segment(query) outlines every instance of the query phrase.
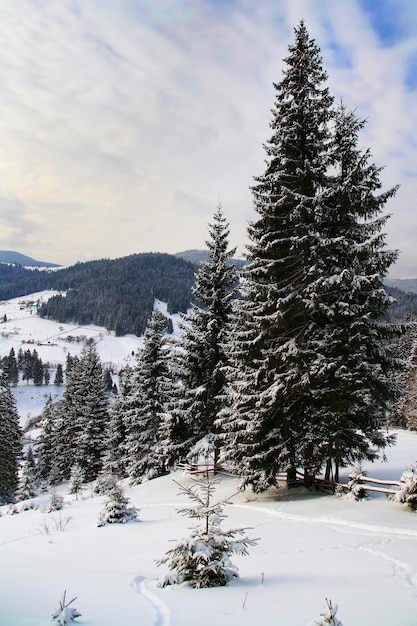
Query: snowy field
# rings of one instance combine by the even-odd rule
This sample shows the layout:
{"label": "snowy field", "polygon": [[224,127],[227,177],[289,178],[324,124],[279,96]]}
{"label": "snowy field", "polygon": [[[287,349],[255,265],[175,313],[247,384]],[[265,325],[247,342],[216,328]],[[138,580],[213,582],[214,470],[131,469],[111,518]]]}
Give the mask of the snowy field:
{"label": "snowy field", "polygon": [[[232,496],[223,527],[248,526],[247,536],[260,539],[246,557],[231,557],[240,570],[240,577],[224,588],[196,590],[184,585],[159,588],[156,580],[168,570],[155,564],[172,545],[172,541],[189,535],[190,520],[178,514],[177,509],[189,504],[172,479],[189,485],[193,478],[178,472],[135,487],[126,487],[126,494],[140,511],[138,523],[96,527],[105,497],[94,495],[91,486],[87,486],[78,500],[66,493],[66,484],[59,488],[66,501],[61,512],[45,513],[42,508],[50,499],[48,494],[33,499],[38,508],[9,515],[7,505],[0,508],[0,626],[46,626],[64,591],[69,599],[78,596],[73,605],[83,614],[73,623],[82,626],[285,626],[312,626],[326,607],[326,597],[339,606],[337,616],[344,626],[417,626],[417,514],[377,494],[362,502],[298,491],[290,495],[284,490],[272,490],[259,496],[248,490],[236,494],[238,480],[223,475],[216,496],[220,499]],[[35,346],[41,358],[65,362],[66,350],[76,350],[72,345],[59,345],[55,335],[97,333],[99,353],[103,361],[126,362],[141,343],[137,337],[116,338],[102,329],[91,327],[81,329],[42,320],[20,308],[16,301],[14,318],[10,304],[1,305],[9,320],[1,325],[2,332],[19,328],[19,333],[1,338],[0,355],[7,355],[14,340],[16,353],[25,335],[43,343],[53,338],[52,356],[44,358],[43,346]],[[366,465],[369,476],[396,479],[417,459],[417,433],[398,431],[398,444],[387,450],[387,462]],[[21,417],[43,408],[45,388],[28,387],[17,400]],[[347,481],[347,470],[341,480]]]}
{"label": "snowy field", "polygon": [[[39,318],[36,313],[36,304],[44,302],[58,291],[44,291],[0,303],[0,358],[8,355],[12,347],[17,358],[18,350],[36,350],[43,363],[49,363],[51,367],[51,384],[54,379],[56,366],[60,363],[65,367],[67,355],[80,356],[86,340],[93,339],[102,364],[107,367],[112,366],[115,372],[129,364],[134,365],[136,352],[143,344],[142,338],[132,335],[117,337],[111,332],[102,327],[92,325],[82,326],[71,324],[63,324],[53,321]],[[28,419],[38,416],[42,411],[49,395],[57,399],[62,396],[64,388],[51,385],[37,387],[24,381],[13,390],[17,402],[22,428],[26,424]],[[173,320],[174,335],[178,333],[179,315],[168,315],[166,303],[157,301],[156,304],[164,314]]]}
{"label": "snowy field", "polygon": [[[361,502],[301,492],[288,498],[284,489],[257,496],[248,491],[235,495],[225,512],[228,516],[222,526],[251,526],[247,536],[260,539],[248,556],[231,558],[240,569],[240,577],[224,588],[195,590],[184,585],[159,588],[155,581],[167,570],[155,564],[172,545],[171,540],[187,537],[190,520],[178,514],[177,509],[188,503],[172,479],[188,485],[193,478],[178,472],[126,490],[126,494],[140,511],[140,522],[100,527],[96,525],[105,497],[93,496],[91,487],[86,487],[80,499],[67,495],[65,485],[59,487],[67,502],[60,512],[44,513],[41,508],[8,515],[6,506],[0,508],[0,624],[7,626],[46,626],[65,589],[69,598],[78,597],[74,605],[83,615],[75,621],[84,626],[252,626],[308,626],[324,611],[326,597],[339,605],[338,617],[344,626],[415,626],[417,622],[417,514],[380,496]],[[397,476],[416,459],[417,434],[399,431],[397,447],[388,450],[388,462],[369,467],[371,476]],[[219,499],[233,495],[237,486],[236,478],[223,477],[216,495]],[[50,501],[48,495],[34,499],[39,507]]]}

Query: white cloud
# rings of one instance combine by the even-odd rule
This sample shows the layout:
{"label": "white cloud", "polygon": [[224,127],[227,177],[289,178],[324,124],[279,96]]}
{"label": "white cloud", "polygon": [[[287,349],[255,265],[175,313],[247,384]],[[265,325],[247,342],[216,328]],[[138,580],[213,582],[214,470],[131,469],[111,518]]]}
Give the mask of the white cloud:
{"label": "white cloud", "polygon": [[[416,49],[417,28],[400,13],[396,19],[407,24],[406,34],[388,48],[382,46],[362,1],[336,2],[329,0],[265,0],[259,3],[241,0],[228,4],[197,0],[190,1],[91,0],[84,2],[41,0],[6,0],[0,4],[1,67],[0,120],[2,151],[0,158],[0,192],[19,201],[20,211],[7,217],[9,226],[1,230],[0,247],[63,263],[150,250],[175,251],[203,246],[216,204],[220,200],[231,223],[231,244],[245,249],[247,220],[253,217],[249,185],[263,169],[262,143],[270,136],[269,124],[274,96],[272,82],[281,80],[282,60],[293,37],[292,28],[303,18],[322,51],[332,93],[369,120],[363,135],[364,147],[370,146],[377,162],[387,166],[382,178],[386,187],[401,182],[401,190],[388,209],[393,215],[387,226],[389,247],[404,249],[397,271],[417,276],[417,254],[409,243],[413,230],[412,198],[416,196],[415,162],[417,141],[415,120],[416,92],[406,88],[407,72]],[[413,10],[412,3],[406,1],[407,10]]]}

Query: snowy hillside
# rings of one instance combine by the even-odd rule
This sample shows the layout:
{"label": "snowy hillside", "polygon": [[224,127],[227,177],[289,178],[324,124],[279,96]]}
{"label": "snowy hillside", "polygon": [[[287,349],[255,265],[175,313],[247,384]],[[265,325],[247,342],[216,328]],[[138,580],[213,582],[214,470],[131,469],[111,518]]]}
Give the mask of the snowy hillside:
{"label": "snowy hillside", "polygon": [[[69,599],[78,596],[73,605],[82,615],[72,623],[82,626],[229,626],[314,626],[326,607],[326,598],[339,605],[337,616],[344,626],[417,626],[417,515],[402,505],[389,501],[381,493],[361,502],[298,490],[288,493],[284,487],[257,496],[249,489],[238,493],[237,478],[223,475],[215,498],[231,498],[232,504],[225,509],[224,527],[250,527],[245,534],[259,540],[246,557],[232,557],[232,562],[239,567],[240,576],[227,587],[197,590],[184,585],[159,588],[156,579],[167,572],[166,566],[157,567],[156,563],[173,545],[171,541],[189,536],[191,521],[176,511],[189,503],[174,481],[190,486],[194,478],[179,472],[133,487],[125,485],[130,504],[139,509],[139,522],[96,526],[106,497],[95,495],[92,485],[86,485],[80,497],[69,495],[66,483],[57,488],[66,501],[63,510],[48,513],[43,509],[50,501],[50,493],[33,498],[33,508],[26,502],[16,504],[17,515],[7,505],[0,508],[0,626],[46,626],[64,591]],[[142,342],[138,337],[116,337],[102,328],[64,325],[37,318],[34,306],[25,301],[47,298],[51,291],[0,304],[0,356],[8,355],[10,348],[36,349],[41,359],[52,364],[64,363],[67,355],[81,352],[84,341],[76,342],[75,337],[93,337],[103,364],[114,363],[116,370],[130,361]],[[369,475],[381,479],[397,479],[417,460],[417,433],[398,430],[398,444],[386,450],[387,462],[364,465]],[[63,387],[24,385],[15,388],[22,423],[42,410],[48,393],[62,393]],[[347,483],[349,470],[345,470],[340,479]],[[174,319],[174,333],[178,332],[178,320]]]}
{"label": "snowy hillside", "polygon": [[[115,337],[114,333],[102,327],[92,325],[84,326],[64,324],[38,317],[36,313],[38,305],[57,293],[53,291],[44,291],[0,303],[0,358],[9,354],[12,347],[17,355],[19,349],[33,351],[35,348],[43,363],[50,363],[51,367],[56,367],[58,363],[65,365],[67,355],[80,356],[86,340],[93,339],[100,358],[104,366],[113,368],[117,372],[123,367],[134,362],[134,355],[142,345],[142,338],[134,335]],[[23,427],[29,417],[40,415],[48,396],[58,397],[62,396],[63,388],[52,385],[36,387],[32,384],[22,383],[14,391]],[[168,315],[166,303],[157,301],[156,304],[164,314],[173,320],[174,334],[178,333],[179,314]],[[52,373],[51,382],[55,378]]]}
{"label": "snowy hillside", "polygon": [[[93,496],[91,487],[86,487],[80,499],[67,495],[65,485],[60,488],[65,498],[65,506],[60,512],[46,513],[39,508],[9,515],[7,506],[0,507],[0,624],[7,626],[46,626],[64,591],[68,598],[78,596],[73,605],[83,614],[74,623],[87,626],[229,626],[254,626],[308,626],[324,611],[326,597],[339,606],[338,617],[345,626],[415,626],[417,619],[417,514],[380,496],[361,502],[300,492],[288,497],[285,491],[271,491],[259,497],[248,491],[234,495],[223,526],[251,526],[247,536],[259,539],[258,545],[250,549],[249,556],[232,558],[241,575],[227,587],[198,590],[185,586],[157,587],[156,580],[167,571],[155,563],[172,545],[171,540],[188,536],[190,520],[178,514],[176,510],[186,503],[173,479],[188,485],[193,479],[178,472],[126,490],[126,494],[139,511],[140,522],[96,527],[104,496]],[[400,431],[397,446],[388,451],[388,463],[372,465],[372,475],[397,477],[416,458],[417,434]],[[236,479],[224,476],[216,496],[229,497],[237,491]],[[49,502],[49,494],[34,499],[40,507]]]}

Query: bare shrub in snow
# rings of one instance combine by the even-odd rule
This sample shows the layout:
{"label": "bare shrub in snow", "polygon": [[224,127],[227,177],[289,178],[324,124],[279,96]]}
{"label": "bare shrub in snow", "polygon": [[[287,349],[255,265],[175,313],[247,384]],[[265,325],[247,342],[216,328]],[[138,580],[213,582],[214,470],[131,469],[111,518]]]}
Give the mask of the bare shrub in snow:
{"label": "bare shrub in snow", "polygon": [[221,528],[221,523],[224,518],[223,509],[227,501],[222,501],[212,505],[212,498],[215,486],[218,481],[213,475],[197,481],[195,486],[189,487],[179,485],[182,494],[186,495],[197,505],[179,510],[178,512],[198,521],[200,525],[192,527],[190,537],[181,540],[161,559],[157,561],[157,566],[167,563],[170,573],[162,577],[157,584],[161,587],[187,582],[194,588],[225,586],[234,578],[238,577],[238,569],[230,560],[231,554],[248,555],[248,546],[256,545],[257,540],[249,539],[244,532],[247,528],[242,528],[225,530]]}

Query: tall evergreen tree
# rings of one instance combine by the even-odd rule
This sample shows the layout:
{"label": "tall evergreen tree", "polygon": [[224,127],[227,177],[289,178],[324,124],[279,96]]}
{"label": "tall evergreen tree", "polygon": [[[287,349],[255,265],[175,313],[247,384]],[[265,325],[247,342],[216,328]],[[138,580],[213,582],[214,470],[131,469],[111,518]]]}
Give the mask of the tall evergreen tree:
{"label": "tall evergreen tree", "polygon": [[254,203],[259,219],[249,225],[248,233],[251,240],[243,289],[245,300],[241,310],[233,357],[237,368],[233,392],[236,399],[230,416],[222,425],[229,433],[229,461],[233,461],[255,489],[263,489],[274,483],[277,470],[288,468],[289,478],[294,477],[296,468],[300,461],[297,451],[305,431],[305,409],[309,402],[308,378],[304,375],[305,362],[309,357],[309,346],[305,345],[304,336],[309,322],[303,292],[308,284],[312,249],[315,235],[314,213],[317,196],[326,184],[326,169],[329,162],[329,135],[328,124],[331,117],[332,99],[325,84],[327,78],[318,49],[302,21],[295,31],[295,43],[290,46],[282,81],[275,85],[276,97],[271,126],[274,134],[265,146],[267,157],[265,174],[256,178],[253,190]]}
{"label": "tall evergreen tree", "polygon": [[[249,261],[244,279],[244,295],[233,350],[234,371],[231,384],[234,402],[221,421],[230,442],[225,456],[258,491],[276,483],[276,471],[286,469],[289,479],[295,478],[296,467],[304,468],[306,485],[322,466],[336,460],[336,468],[347,460],[376,457],[375,449],[388,443],[378,428],[394,388],[391,384],[378,396],[393,361],[384,351],[383,338],[390,330],[376,320],[389,306],[382,288],[382,278],[397,255],[382,250],[384,237],[380,232],[385,220],[378,214],[395,189],[376,197],[375,192],[380,187],[379,170],[368,163],[369,154],[360,154],[357,147],[358,123],[344,115],[336,118],[318,48],[302,21],[295,31],[295,44],[290,46],[283,78],[275,87],[277,92],[272,124],[273,136],[265,147],[268,158],[265,174],[257,178],[253,191],[255,208],[260,218],[249,226]],[[377,370],[384,374],[378,383]]]}
{"label": "tall evergreen tree", "polygon": [[128,456],[126,448],[127,424],[129,411],[137,405],[136,396],[133,391],[134,386],[133,373],[132,368],[128,367],[119,375],[119,389],[115,400],[111,405],[109,411],[109,420],[106,432],[106,449],[103,462],[103,468],[106,473],[121,479],[127,477],[127,460]]}
{"label": "tall evergreen tree", "polygon": [[209,226],[210,237],[206,242],[208,249],[209,260],[200,264],[193,289],[193,300],[191,312],[184,317],[183,332],[174,358],[175,375],[181,383],[176,404],[172,412],[171,451],[187,453],[199,440],[216,432],[215,422],[223,403],[222,395],[225,387],[225,374],[224,369],[228,361],[226,346],[232,315],[232,303],[236,294],[237,278],[237,270],[231,261],[236,249],[229,249],[229,226],[219,205],[214,214],[213,221]]}
{"label": "tall evergreen tree", "polygon": [[386,250],[382,230],[389,216],[381,215],[385,204],[396,192],[396,187],[380,194],[380,169],[370,161],[370,152],[358,148],[359,134],[365,123],[342,106],[335,113],[332,153],[333,176],[329,183],[329,188],[319,201],[316,212],[319,236],[315,256],[316,262],[311,271],[312,280],[306,294],[311,322],[308,337],[315,355],[309,367],[309,376],[311,383],[311,423],[309,436],[304,439],[304,455],[310,462],[310,472],[315,473],[325,462],[327,478],[338,478],[340,466],[377,458],[379,449],[384,447],[392,441],[383,430],[387,413],[399,392],[397,378],[392,374],[404,367],[404,362],[393,357],[392,338],[402,330],[382,320],[391,303],[383,287],[383,281],[398,252]]}
{"label": "tall evergreen tree", "polygon": [[126,437],[126,461],[128,474],[133,484],[162,475],[165,471],[165,463],[161,446],[161,426],[166,417],[167,403],[165,392],[169,372],[167,354],[167,345],[165,337],[167,324],[166,317],[155,307],[145,330],[143,348],[139,354],[132,382],[132,392],[128,401],[130,405],[125,414],[127,432]]}
{"label": "tall evergreen tree", "polygon": [[17,360],[15,354],[13,346],[10,350],[9,355],[5,357],[1,360],[1,365],[5,376],[7,380],[12,386],[16,386],[18,382],[19,375],[18,370]]}
{"label": "tall evergreen tree", "polygon": [[5,375],[1,371],[0,376],[0,504],[14,501],[16,489],[18,485],[18,471],[22,448],[22,437],[16,403],[9,384],[6,379]]}
{"label": "tall evergreen tree", "polygon": [[32,356],[32,375],[33,381],[36,386],[41,386],[44,381],[44,370],[42,360],[40,359],[36,350],[34,350]]}
{"label": "tall evergreen tree", "polygon": [[56,460],[55,451],[56,453],[56,442],[55,440],[58,416],[60,413],[60,402],[54,403],[51,395],[49,395],[42,413],[42,428],[40,433],[36,440],[35,456],[36,478],[38,483],[48,483],[51,477],[51,473]]}
{"label": "tall evergreen tree", "polygon": [[105,432],[108,420],[109,399],[105,389],[102,366],[96,350],[94,346],[89,346],[73,364],[69,376],[61,407],[61,414],[58,422],[56,434],[56,463],[61,479],[69,479],[72,466],[78,464],[84,472],[86,483],[96,478],[102,467],[105,445]]}
{"label": "tall evergreen tree", "polygon": [[63,368],[61,363],[60,362],[57,366],[56,372],[54,380],[54,385],[58,385],[56,386],[62,385],[64,381],[63,374]]}
{"label": "tall evergreen tree", "polygon": [[29,499],[36,495],[36,483],[35,460],[32,446],[29,447],[24,457],[24,463],[21,470],[21,474],[18,488],[16,496],[19,501]]}

